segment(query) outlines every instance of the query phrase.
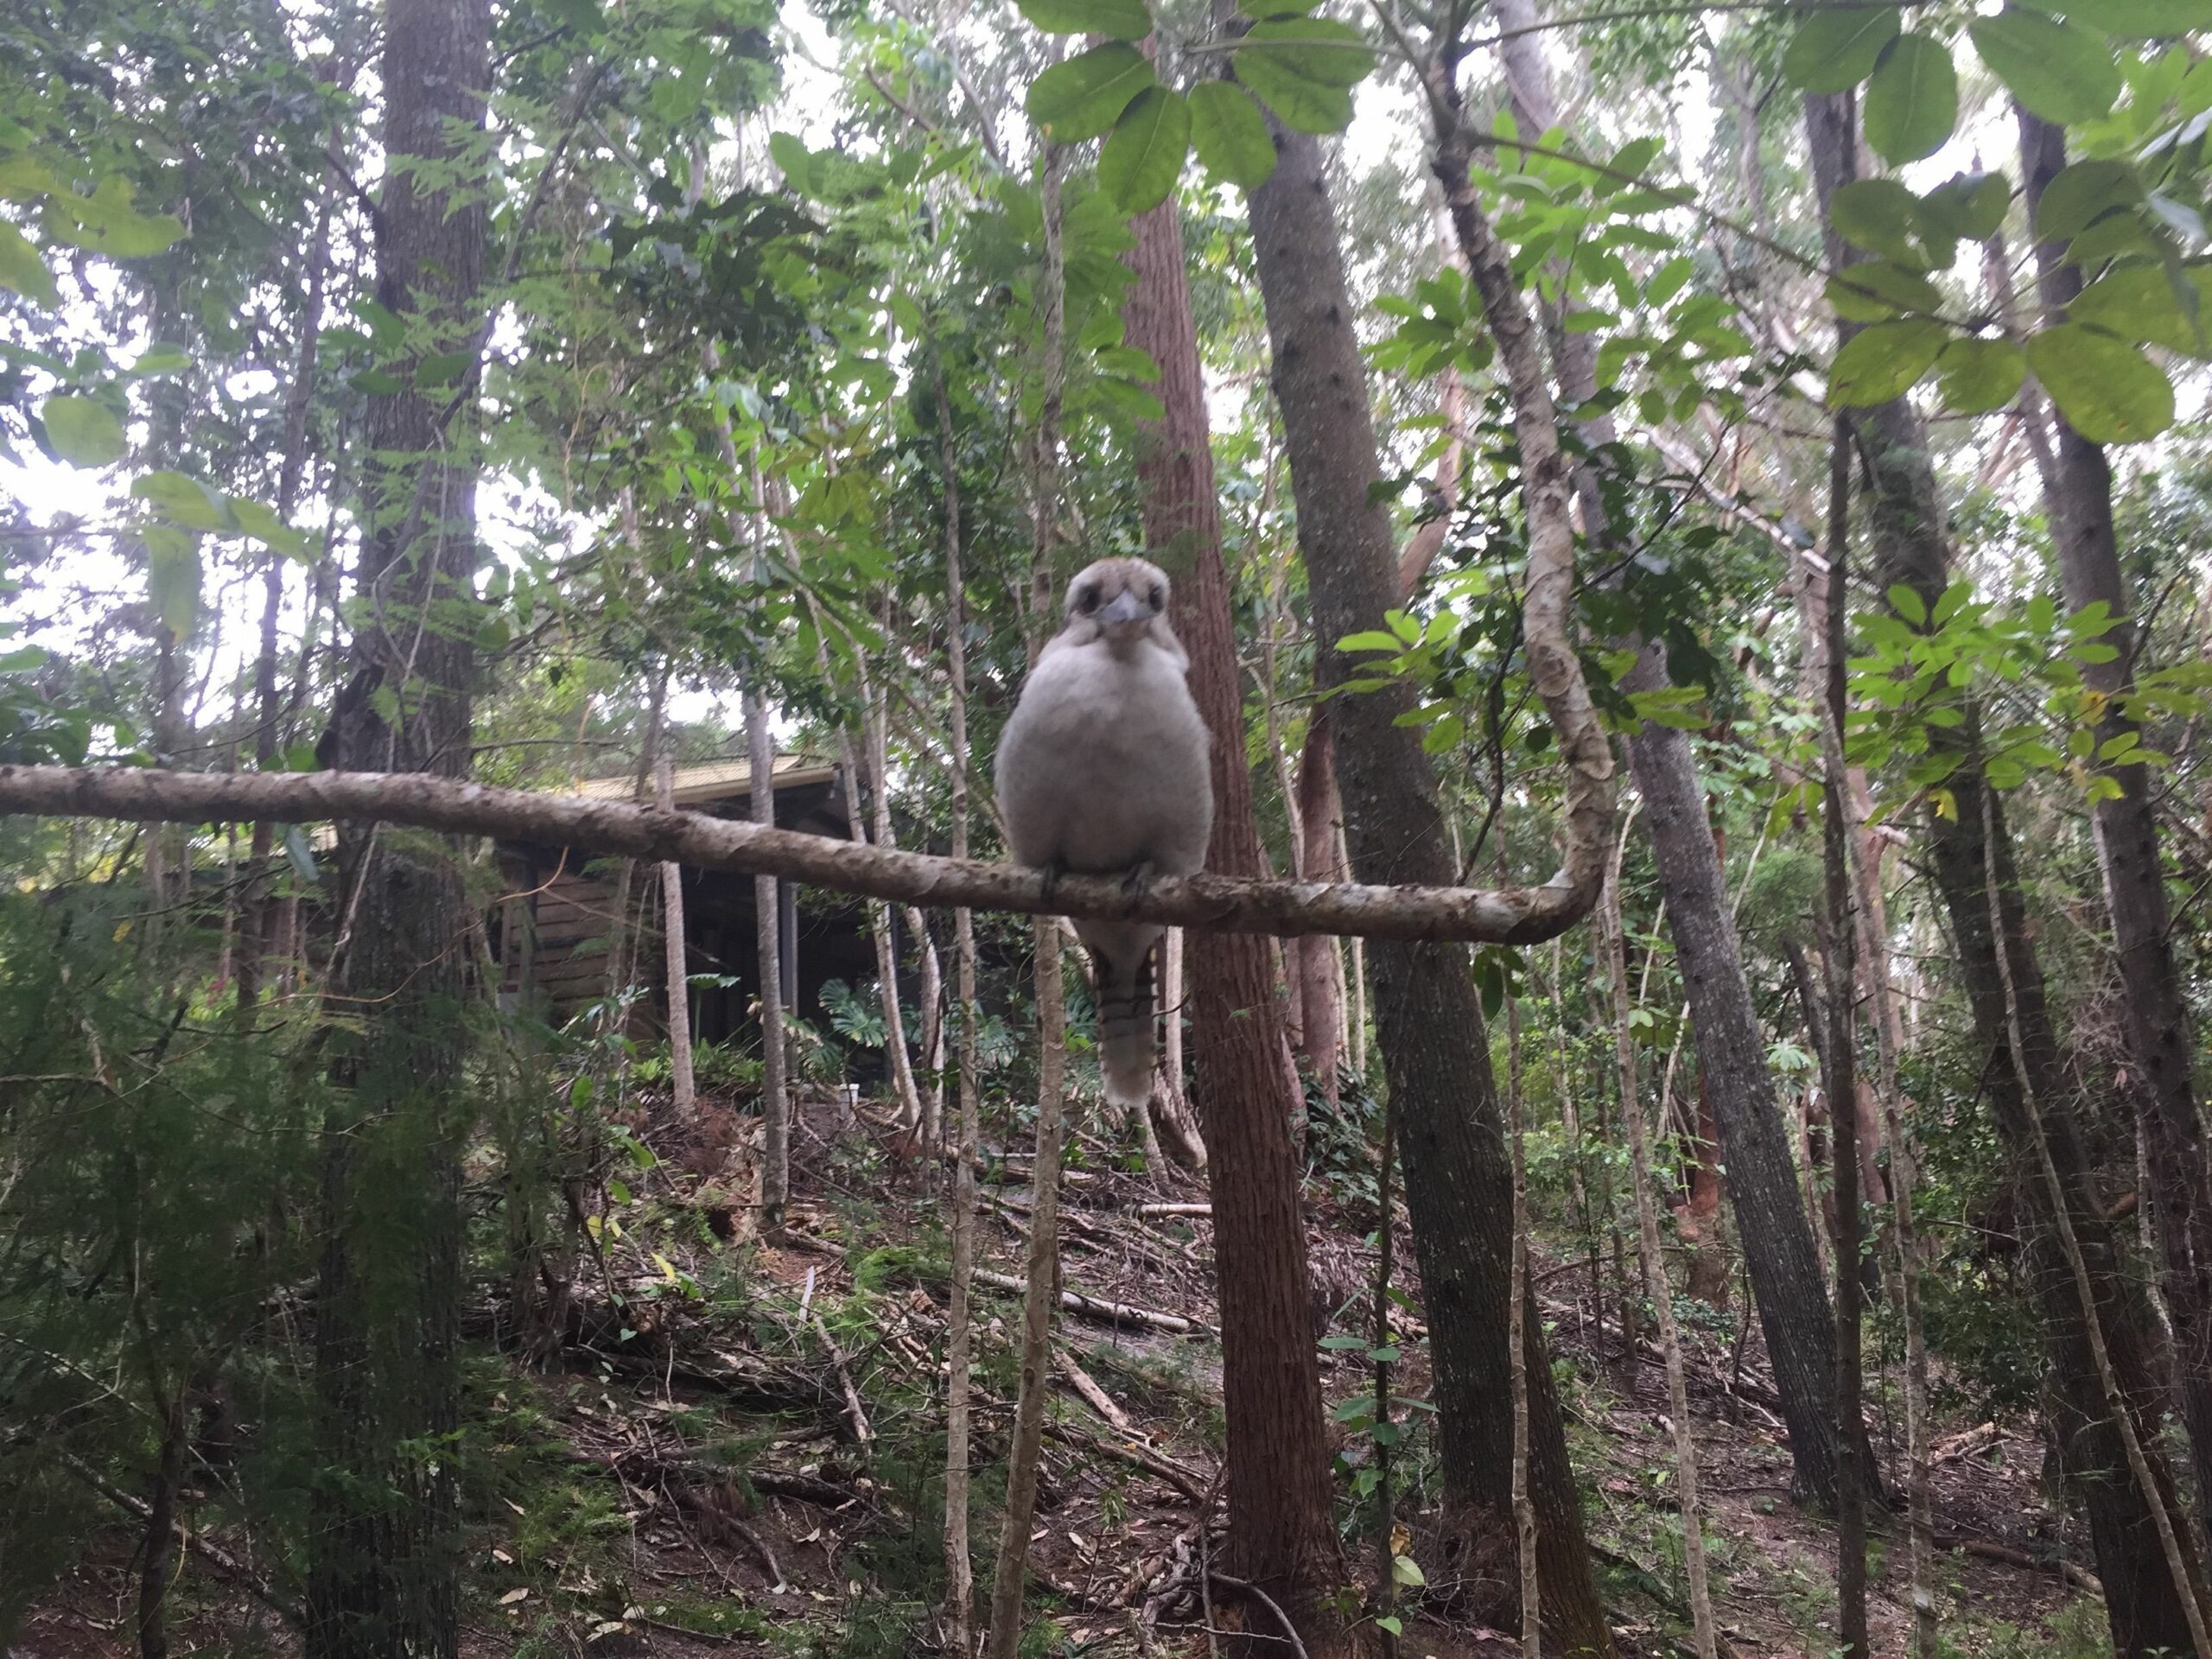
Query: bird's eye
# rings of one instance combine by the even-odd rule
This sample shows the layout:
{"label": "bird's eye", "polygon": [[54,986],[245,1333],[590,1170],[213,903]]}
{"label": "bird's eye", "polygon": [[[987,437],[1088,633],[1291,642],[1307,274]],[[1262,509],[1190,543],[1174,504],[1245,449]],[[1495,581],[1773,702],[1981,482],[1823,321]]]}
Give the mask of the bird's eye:
{"label": "bird's eye", "polygon": [[1150,607],[1156,611],[1161,608],[1164,603],[1164,591],[1160,588],[1155,586],[1149,590],[1148,598]]}
{"label": "bird's eye", "polygon": [[1083,590],[1077,597],[1076,607],[1079,613],[1087,614],[1096,610],[1098,604],[1098,592],[1095,588]]}

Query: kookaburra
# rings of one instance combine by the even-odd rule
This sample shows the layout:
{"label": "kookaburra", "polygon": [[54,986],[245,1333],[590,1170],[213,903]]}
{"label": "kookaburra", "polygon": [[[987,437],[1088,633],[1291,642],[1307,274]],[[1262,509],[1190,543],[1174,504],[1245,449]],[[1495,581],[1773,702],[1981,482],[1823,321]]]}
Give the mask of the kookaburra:
{"label": "kookaburra", "polygon": [[[1154,874],[1186,876],[1203,868],[1212,819],[1208,731],[1186,685],[1188,658],[1166,620],[1168,579],[1156,566],[1140,559],[1112,558],[1094,563],[1073,579],[1065,593],[1065,627],[1039,654],[1001,739],[995,762],[996,786],[1014,858],[1023,865],[1056,874],[1124,874],[1140,884]],[[1166,930],[1152,923],[1087,920],[1075,925],[1093,961],[1102,1067],[1109,1101],[1122,1109],[1143,1105],[1150,1093],[1154,1041],[1154,951]]]}

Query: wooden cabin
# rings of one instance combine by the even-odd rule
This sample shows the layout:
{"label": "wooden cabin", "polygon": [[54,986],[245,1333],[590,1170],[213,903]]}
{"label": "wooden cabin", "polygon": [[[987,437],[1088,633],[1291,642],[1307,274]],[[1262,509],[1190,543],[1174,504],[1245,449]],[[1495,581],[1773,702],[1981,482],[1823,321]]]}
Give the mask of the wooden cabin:
{"label": "wooden cabin", "polygon": [[[502,840],[496,848],[507,896],[493,920],[496,955],[504,968],[502,997],[531,1005],[551,1024],[564,1024],[609,994],[610,955],[624,861],[538,842]],[[755,880],[752,875],[687,868],[683,871],[689,974],[710,980],[690,987],[692,1031],[696,1043],[724,1042],[747,1026],[759,988]],[[783,1005],[810,1020],[821,1018],[821,988],[832,978],[856,982],[874,976],[875,962],[862,906],[839,894],[798,893],[795,883],[777,881]],[[779,828],[840,838],[850,837],[842,775],[837,766],[804,754],[785,754],[774,760],[775,822]],[[634,1007],[632,1024],[641,1033],[664,1027],[666,985],[656,874],[642,868],[630,877],[627,926],[646,926],[636,943],[632,982],[652,992]],[[728,819],[750,818],[751,767],[742,758],[678,767],[673,779],[676,805]],[[573,792],[604,801],[632,798],[632,778],[584,779]]]}

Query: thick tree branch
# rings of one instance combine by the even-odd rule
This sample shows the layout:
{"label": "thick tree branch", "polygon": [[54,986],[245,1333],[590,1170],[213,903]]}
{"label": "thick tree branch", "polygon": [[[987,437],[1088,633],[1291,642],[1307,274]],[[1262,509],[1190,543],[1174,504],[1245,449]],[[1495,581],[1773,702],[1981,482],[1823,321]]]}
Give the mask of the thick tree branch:
{"label": "thick tree branch", "polygon": [[146,768],[69,768],[0,766],[0,813],[172,823],[376,821],[437,831],[534,842],[584,851],[779,877],[904,904],[1098,918],[1150,920],[1185,927],[1291,937],[1316,933],[1418,940],[1533,944],[1564,930],[1578,915],[1558,887],[1495,890],[1242,880],[1207,875],[1154,881],[1140,893],[1116,877],[1060,877],[1007,865],[919,855],[692,813],[494,787],[416,772],[183,773]]}

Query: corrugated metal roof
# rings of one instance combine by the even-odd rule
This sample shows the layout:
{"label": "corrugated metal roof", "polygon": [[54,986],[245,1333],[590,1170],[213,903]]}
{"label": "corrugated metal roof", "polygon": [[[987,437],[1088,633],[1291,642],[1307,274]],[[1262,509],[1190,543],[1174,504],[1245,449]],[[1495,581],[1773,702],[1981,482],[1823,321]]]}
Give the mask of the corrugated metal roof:
{"label": "corrugated metal roof", "polygon": [[[734,759],[676,768],[673,778],[673,797],[677,806],[693,805],[749,795],[752,779],[751,766],[747,760]],[[775,756],[772,773],[777,789],[802,786],[831,781],[836,775],[835,767],[814,756],[795,753]],[[599,800],[627,801],[635,796],[634,775],[581,780],[564,792]]]}

